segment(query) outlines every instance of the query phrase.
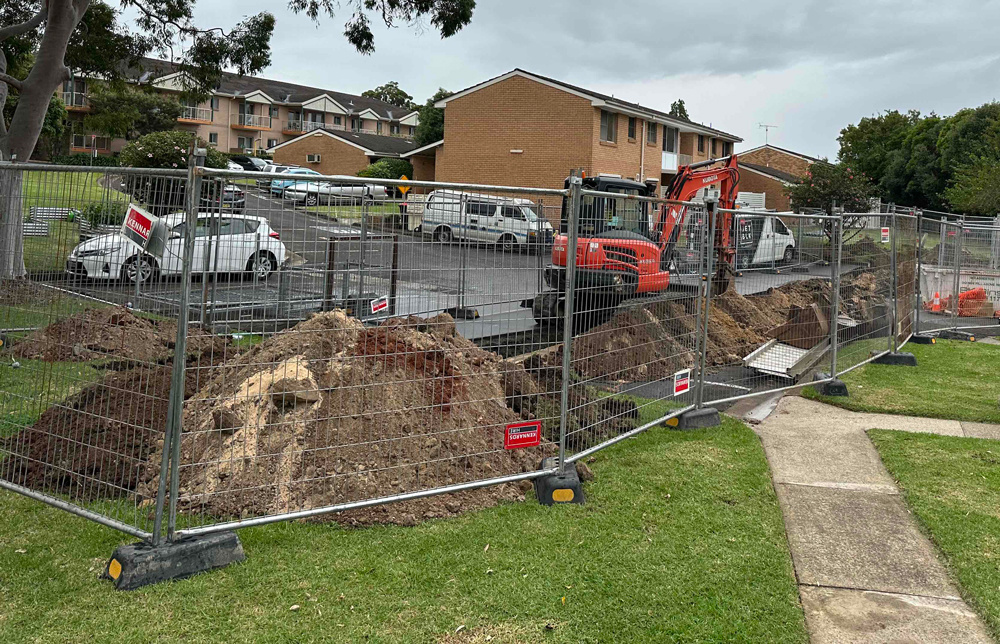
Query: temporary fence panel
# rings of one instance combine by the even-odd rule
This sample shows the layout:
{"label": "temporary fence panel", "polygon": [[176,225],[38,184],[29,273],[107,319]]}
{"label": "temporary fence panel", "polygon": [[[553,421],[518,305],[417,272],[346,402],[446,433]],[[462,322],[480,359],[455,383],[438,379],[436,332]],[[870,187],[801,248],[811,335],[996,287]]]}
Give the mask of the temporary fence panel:
{"label": "temporary fence panel", "polygon": [[[732,218],[729,257],[734,257],[738,268],[729,288],[716,287],[710,300],[707,330],[703,343],[706,348],[705,397],[707,403],[717,403],[790,387],[815,370],[827,364],[831,342],[833,266],[829,260],[830,237],[835,231],[837,220],[833,217],[761,212],[720,210],[719,219]],[[799,242],[809,240],[811,251],[808,258],[798,256]],[[767,270],[751,270],[747,267],[768,264]],[[823,238],[804,235],[804,231],[818,232]]]}
{"label": "temporary fence panel", "polygon": [[[559,237],[553,253],[567,269],[557,268],[558,280],[568,285],[572,268],[572,323],[564,322],[563,329],[568,336],[562,350],[570,353],[563,372],[557,376],[565,388],[566,449],[570,462],[670,418],[695,404],[696,383],[700,366],[698,344],[702,328],[700,292],[709,224],[704,208],[665,200],[582,190],[580,197],[578,239]],[[660,235],[666,208],[679,211],[686,233],[673,241]],[[683,271],[672,272],[672,259],[683,256]]]}
{"label": "temporary fence panel", "polygon": [[956,264],[959,273],[958,296],[953,307],[953,328],[970,330],[996,326],[999,321],[997,312],[1000,307],[1000,227],[993,218],[977,218],[958,222],[957,244],[959,260]]}
{"label": "temporary fence panel", "polygon": [[[304,181],[280,180],[248,189],[247,208],[264,219],[282,245],[277,270],[240,285],[229,301],[239,303],[240,315],[209,316],[210,325],[193,327],[224,341],[224,351],[189,365],[184,376],[191,387],[181,412],[182,438],[174,447],[176,510],[170,517],[177,534],[192,534],[336,512],[335,520],[353,523],[392,521],[402,523],[442,516],[523,494],[515,482],[539,476],[541,459],[559,454],[562,338],[557,306],[548,311],[536,303],[545,286],[553,229],[537,203],[544,198],[549,214],[563,199],[565,191],[374,180],[316,176]],[[244,181],[254,174],[206,171],[206,177]],[[478,494],[471,489],[494,484],[507,484]],[[456,492],[449,498],[424,498],[444,492]]]}
{"label": "temporary fence panel", "polygon": [[[164,442],[178,327],[178,306],[169,304],[169,294],[176,290],[181,248],[174,240],[176,226],[182,225],[188,174],[182,169],[176,171],[115,169],[29,164],[0,164],[0,204],[6,260],[12,260],[11,274],[0,281],[0,485],[134,535],[147,536],[154,532],[156,487],[149,493],[140,492],[148,482],[158,480],[161,464],[150,457]],[[219,346],[213,338],[198,336],[189,343],[189,351],[181,360],[212,352]],[[18,239],[22,229],[40,220],[47,224],[46,234]],[[20,259],[15,250],[23,250],[23,276]]]}
{"label": "temporary fence panel", "polygon": [[945,329],[955,329],[960,325],[959,312],[959,295],[968,287],[969,271],[963,270],[964,242],[965,229],[961,224],[936,215],[928,215],[924,213],[921,217],[919,289],[920,293],[919,328],[920,333],[935,333]]}
{"label": "temporary fence panel", "polygon": [[918,218],[916,213],[897,214],[893,216],[890,238],[892,249],[892,273],[894,277],[893,292],[895,296],[893,302],[893,316],[896,341],[894,351],[904,344],[915,332],[915,315],[917,308],[917,269],[918,241],[917,234]]}
{"label": "temporary fence panel", "polygon": [[893,317],[894,307],[892,288],[895,282],[893,259],[895,214],[844,213],[844,231],[839,253],[839,299],[837,363],[838,374],[853,369],[879,355],[893,350],[896,346]]}

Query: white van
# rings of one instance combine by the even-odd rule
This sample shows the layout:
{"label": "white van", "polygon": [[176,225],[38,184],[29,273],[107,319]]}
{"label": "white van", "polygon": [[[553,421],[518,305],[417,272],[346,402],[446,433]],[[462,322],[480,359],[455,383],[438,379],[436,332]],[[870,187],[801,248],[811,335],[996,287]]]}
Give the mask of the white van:
{"label": "white van", "polygon": [[536,213],[535,204],[529,200],[445,190],[435,190],[429,194],[424,205],[421,225],[423,233],[432,235],[437,242],[448,243],[455,239],[466,239],[470,241],[499,245],[505,252],[513,252],[523,248],[532,248],[540,244],[551,245],[553,237],[552,225]]}
{"label": "white van", "polygon": [[736,215],[734,219],[736,247],[736,266],[741,269],[750,268],[751,266],[776,263],[792,263],[796,256],[794,235],[778,216],[762,215]]}

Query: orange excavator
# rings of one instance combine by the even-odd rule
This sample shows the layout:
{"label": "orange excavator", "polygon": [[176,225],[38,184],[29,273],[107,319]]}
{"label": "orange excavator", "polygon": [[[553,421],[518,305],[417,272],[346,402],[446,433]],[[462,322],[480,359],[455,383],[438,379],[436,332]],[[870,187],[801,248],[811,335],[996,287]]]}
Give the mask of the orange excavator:
{"label": "orange excavator", "polygon": [[[579,220],[575,277],[577,297],[575,311],[612,310],[624,299],[655,294],[666,290],[670,283],[670,272],[688,208],[680,204],[661,203],[650,217],[650,202],[634,198],[652,196],[653,186],[623,179],[601,176],[584,178]],[[735,208],[739,182],[738,157],[734,154],[727,157],[681,166],[665,192],[665,200],[689,202],[702,188],[719,185],[718,208],[731,210]],[[567,199],[563,199],[560,234],[554,239],[550,264],[544,274],[546,283],[552,290],[541,293],[531,301],[533,317],[540,324],[560,321],[564,314],[568,237]],[[718,269],[713,277],[712,286],[715,293],[731,288],[735,252],[731,240],[733,215],[726,212],[717,212],[714,247]],[[702,222],[702,229],[708,230],[710,222]],[[592,192],[608,193],[606,198]]]}

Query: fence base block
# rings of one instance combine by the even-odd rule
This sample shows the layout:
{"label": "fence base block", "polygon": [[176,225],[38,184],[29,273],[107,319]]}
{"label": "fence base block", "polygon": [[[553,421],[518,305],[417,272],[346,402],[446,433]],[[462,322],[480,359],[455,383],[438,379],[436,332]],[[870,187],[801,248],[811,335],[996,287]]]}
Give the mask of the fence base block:
{"label": "fence base block", "polygon": [[823,383],[818,386],[819,393],[824,396],[839,397],[847,397],[849,394],[845,383],[839,379],[834,379]]}
{"label": "fence base block", "polygon": [[976,337],[974,334],[962,331],[946,329],[939,332],[938,334],[938,338],[943,339],[956,340],[960,340],[972,342],[976,342]]}
{"label": "fence base block", "polygon": [[910,343],[923,345],[934,344],[936,343],[936,338],[932,336],[924,335],[913,335],[909,340]]}
{"label": "fence base block", "polygon": [[[533,482],[535,493],[539,503],[549,506],[556,504],[572,503],[583,504],[585,499],[580,478],[574,465],[569,465],[562,474],[557,473],[535,478]],[[540,469],[549,469],[558,466],[558,458],[549,456],[542,461]]]}
{"label": "fence base block", "polygon": [[712,407],[703,407],[705,408],[691,410],[673,418],[669,419],[664,423],[666,426],[682,430],[696,429],[712,427],[720,425],[721,421],[718,410]]}
{"label": "fence base block", "polygon": [[198,573],[224,567],[232,563],[244,561],[245,555],[240,541],[235,532],[221,532],[202,536],[182,538],[174,542],[165,542],[155,547],[147,542],[139,542],[118,547],[107,564],[102,578],[112,580],[117,590],[134,590],[144,586],[171,580],[182,579]]}
{"label": "fence base block", "polygon": [[879,357],[872,361],[874,364],[894,366],[910,366],[914,367],[918,366],[917,361],[913,353],[907,352],[890,352]]}

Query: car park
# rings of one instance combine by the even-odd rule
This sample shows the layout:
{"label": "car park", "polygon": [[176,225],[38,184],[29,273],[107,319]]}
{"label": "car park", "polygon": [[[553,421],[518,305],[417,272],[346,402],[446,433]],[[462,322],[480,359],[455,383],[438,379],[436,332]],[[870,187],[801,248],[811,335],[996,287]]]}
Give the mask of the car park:
{"label": "car park", "polygon": [[529,200],[444,190],[437,190],[430,193],[424,205],[422,219],[422,231],[441,243],[448,243],[455,239],[462,239],[499,245],[505,252],[512,252],[520,249],[552,244],[553,229],[550,223],[537,215],[534,203]]}
{"label": "car park", "polygon": [[261,169],[260,171],[263,176],[257,179],[257,187],[263,189],[269,187],[277,174],[282,174],[298,166],[272,164],[268,164]]}
{"label": "car park", "polygon": [[[286,260],[288,253],[277,232],[272,229],[264,217],[198,212],[192,260],[192,272],[203,273],[207,264],[212,271],[223,273],[247,273],[258,279],[265,279]],[[94,237],[76,246],[66,260],[66,272],[75,277],[96,279],[119,280],[143,283],[159,277],[180,274],[182,270],[184,241],[187,225],[185,213],[181,212],[160,218],[166,232],[163,252],[159,257],[144,253],[118,232]]]}
{"label": "car park", "polygon": [[[328,182],[299,181],[286,186],[282,194],[283,198],[310,206],[321,204],[348,203],[383,201],[389,197],[389,189],[378,184],[337,183],[335,177]],[[356,180],[356,177],[343,177],[347,179]]]}
{"label": "car park", "polygon": [[203,185],[202,194],[200,200],[200,209],[214,212],[225,211],[240,213],[244,211],[246,204],[246,196],[244,190],[235,184],[222,184],[221,195],[218,189],[220,183],[216,181],[206,181]]}
{"label": "car park", "polygon": [[251,171],[262,171],[269,163],[267,160],[256,157],[252,157],[245,155],[234,155],[230,157],[230,161],[240,166],[240,170]]}

